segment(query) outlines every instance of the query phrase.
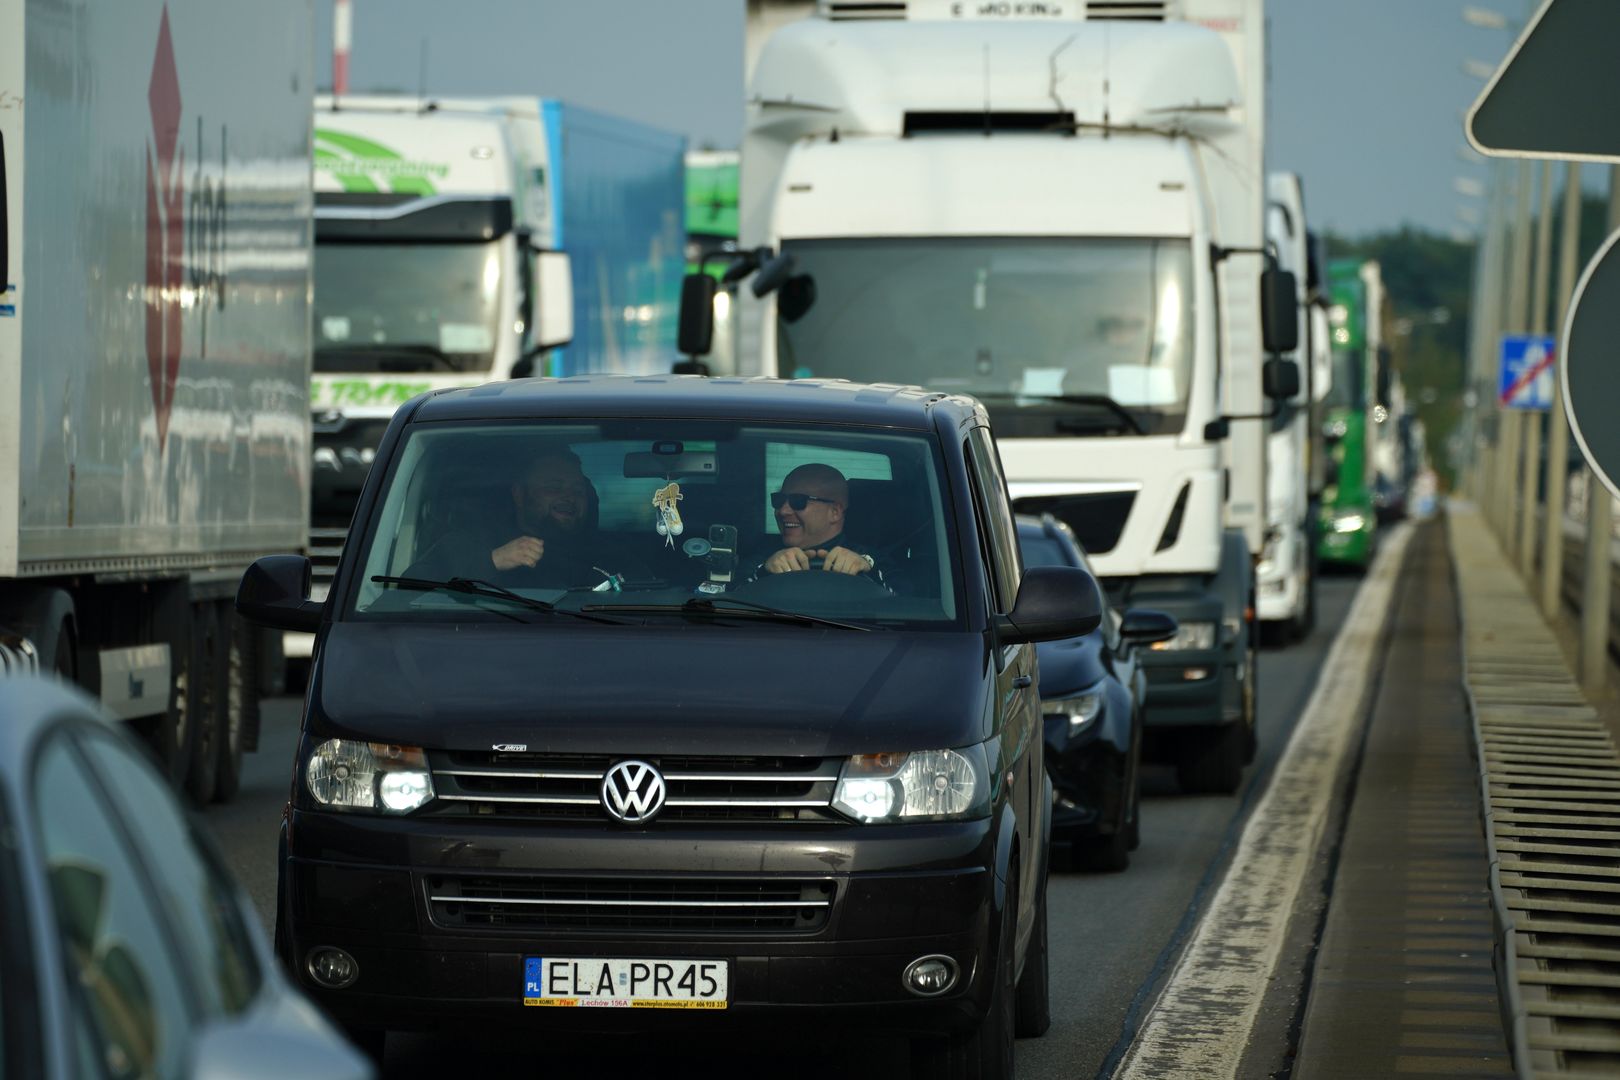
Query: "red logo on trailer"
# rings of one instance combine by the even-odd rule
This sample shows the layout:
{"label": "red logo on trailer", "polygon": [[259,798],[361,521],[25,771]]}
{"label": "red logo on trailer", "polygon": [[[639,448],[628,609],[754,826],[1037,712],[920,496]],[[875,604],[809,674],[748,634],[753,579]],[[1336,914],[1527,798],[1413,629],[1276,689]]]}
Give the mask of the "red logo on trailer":
{"label": "red logo on trailer", "polygon": [[184,236],[183,154],[179,150],[181,100],[166,4],[163,10],[148,95],[152,121],[152,141],[147,150],[146,347],[160,449],[165,445],[181,353],[181,302]]}

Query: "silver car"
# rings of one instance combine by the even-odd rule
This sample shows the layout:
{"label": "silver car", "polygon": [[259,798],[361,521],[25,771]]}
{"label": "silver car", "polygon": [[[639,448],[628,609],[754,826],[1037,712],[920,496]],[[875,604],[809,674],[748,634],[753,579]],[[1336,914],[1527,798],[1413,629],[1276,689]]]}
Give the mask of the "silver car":
{"label": "silver car", "polygon": [[242,893],[139,746],[82,694],[54,681],[25,677],[0,680],[0,1077],[212,1078],[368,1078],[373,1069],[282,976]]}

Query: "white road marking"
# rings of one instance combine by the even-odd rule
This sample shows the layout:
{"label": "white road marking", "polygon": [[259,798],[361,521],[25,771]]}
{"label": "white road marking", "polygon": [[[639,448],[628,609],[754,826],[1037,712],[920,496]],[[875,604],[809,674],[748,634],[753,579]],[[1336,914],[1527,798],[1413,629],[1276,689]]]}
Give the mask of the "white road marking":
{"label": "white road marking", "polygon": [[1337,783],[1369,704],[1377,649],[1411,527],[1402,524],[1387,535],[1330,652],[1317,685],[1275,769],[1270,785],[1252,814],[1227,873],[1168,982],[1115,1076],[1127,1080],[1174,1076],[1235,1077],[1286,936],[1287,925],[1306,874],[1317,853]]}

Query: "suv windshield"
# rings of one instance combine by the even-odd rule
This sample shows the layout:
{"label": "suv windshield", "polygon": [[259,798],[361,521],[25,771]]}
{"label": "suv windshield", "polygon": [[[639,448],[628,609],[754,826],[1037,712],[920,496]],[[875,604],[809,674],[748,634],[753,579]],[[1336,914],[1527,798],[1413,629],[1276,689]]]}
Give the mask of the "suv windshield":
{"label": "suv windshield", "polygon": [[814,280],[813,302],[799,319],[778,321],[778,363],[781,374],[906,383],[981,397],[990,409],[998,437],[1179,432],[1185,421],[1194,351],[1192,254],[1186,239],[892,238],[879,240],[798,240],[783,245],[796,258],[796,272]]}
{"label": "suv windshield", "polygon": [[412,425],[395,456],[383,500],[364,537],[359,579],[349,591],[345,613],[360,619],[504,619],[538,623],[581,612],[610,627],[669,617],[708,625],[760,621],[839,630],[893,624],[924,629],[960,626],[954,534],[933,436],[815,425],[779,425],[716,421],[630,419],[597,421],[463,422]]}

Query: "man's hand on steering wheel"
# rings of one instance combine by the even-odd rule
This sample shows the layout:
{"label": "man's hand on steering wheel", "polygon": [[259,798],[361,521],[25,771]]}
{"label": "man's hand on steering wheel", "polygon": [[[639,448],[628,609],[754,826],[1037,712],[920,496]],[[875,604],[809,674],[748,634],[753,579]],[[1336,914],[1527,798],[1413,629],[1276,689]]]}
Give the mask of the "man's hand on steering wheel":
{"label": "man's hand on steering wheel", "polygon": [[851,575],[865,573],[872,569],[873,563],[870,558],[840,546],[829,549],[802,549],[795,547],[785,547],[773,553],[765,562],[766,571],[773,574],[812,569],[814,562],[820,561],[820,569]]}

